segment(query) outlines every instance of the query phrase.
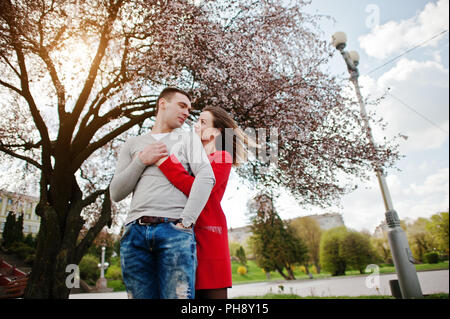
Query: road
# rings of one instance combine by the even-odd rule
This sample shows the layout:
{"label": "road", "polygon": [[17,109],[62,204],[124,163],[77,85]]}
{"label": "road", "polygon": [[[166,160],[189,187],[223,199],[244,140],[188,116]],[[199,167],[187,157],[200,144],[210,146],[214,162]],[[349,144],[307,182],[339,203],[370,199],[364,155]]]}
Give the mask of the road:
{"label": "road", "polygon": [[[397,279],[397,274],[386,274],[376,275],[375,274],[364,276],[350,276],[334,278],[305,280],[287,281],[276,281],[234,285],[228,292],[229,298],[235,298],[241,296],[260,296],[270,292],[275,293],[290,293],[299,295],[304,297],[309,296],[323,297],[330,296],[354,296],[377,295],[391,295],[389,284],[389,280]],[[423,271],[417,273],[423,294],[442,293],[449,293],[449,270],[436,270],[434,271]],[[70,295],[69,299],[127,299],[127,292],[115,292],[113,293],[102,293],[76,294]]]}

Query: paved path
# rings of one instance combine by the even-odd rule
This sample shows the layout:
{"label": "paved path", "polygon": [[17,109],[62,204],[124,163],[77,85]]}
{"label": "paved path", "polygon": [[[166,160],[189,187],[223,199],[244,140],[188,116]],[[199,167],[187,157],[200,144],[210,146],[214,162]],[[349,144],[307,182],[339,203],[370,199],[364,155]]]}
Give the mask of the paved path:
{"label": "paved path", "polygon": [[[234,285],[229,291],[229,298],[235,298],[241,296],[259,296],[268,293],[279,293],[281,284],[283,287],[283,292],[296,294],[302,296],[315,296],[319,297],[332,296],[353,296],[376,295],[391,295],[389,284],[389,280],[397,279],[397,274],[383,274],[379,276],[379,289],[367,287],[366,283],[372,284],[377,282],[374,275],[362,276],[350,276],[334,278],[306,280],[288,281],[276,281]],[[426,271],[418,272],[418,275],[423,294],[442,293],[449,293],[449,270],[438,270],[434,271]],[[70,295],[69,299],[127,299],[127,292],[115,292],[113,293],[102,293],[76,294]]]}

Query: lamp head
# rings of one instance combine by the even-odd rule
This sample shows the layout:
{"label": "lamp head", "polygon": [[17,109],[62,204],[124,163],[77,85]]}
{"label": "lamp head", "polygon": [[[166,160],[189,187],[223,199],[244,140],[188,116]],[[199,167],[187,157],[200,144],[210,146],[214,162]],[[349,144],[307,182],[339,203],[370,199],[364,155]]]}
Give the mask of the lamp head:
{"label": "lamp head", "polygon": [[355,67],[358,66],[360,58],[359,54],[355,51],[351,51],[347,53],[349,54],[349,56],[353,63]]}
{"label": "lamp head", "polygon": [[347,38],[346,34],[343,32],[336,32],[332,37],[332,43],[335,48],[339,50],[343,50],[346,46]]}

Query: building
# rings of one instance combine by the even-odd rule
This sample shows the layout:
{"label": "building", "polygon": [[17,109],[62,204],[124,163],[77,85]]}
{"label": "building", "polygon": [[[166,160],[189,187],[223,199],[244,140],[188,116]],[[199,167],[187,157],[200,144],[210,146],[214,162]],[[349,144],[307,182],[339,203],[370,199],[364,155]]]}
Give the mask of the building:
{"label": "building", "polygon": [[[337,213],[325,213],[323,214],[318,214],[305,216],[316,220],[322,230],[326,230],[337,227],[345,226],[343,218],[341,214]],[[297,217],[299,218],[294,218],[296,219],[300,219],[303,217]]]}
{"label": "building", "polygon": [[5,226],[7,216],[9,212],[13,212],[18,216],[19,214],[23,214],[23,232],[24,236],[25,236],[31,233],[34,236],[36,236],[39,230],[40,222],[40,217],[35,214],[35,208],[39,201],[40,200],[36,197],[29,196],[0,190],[0,234],[2,234]]}

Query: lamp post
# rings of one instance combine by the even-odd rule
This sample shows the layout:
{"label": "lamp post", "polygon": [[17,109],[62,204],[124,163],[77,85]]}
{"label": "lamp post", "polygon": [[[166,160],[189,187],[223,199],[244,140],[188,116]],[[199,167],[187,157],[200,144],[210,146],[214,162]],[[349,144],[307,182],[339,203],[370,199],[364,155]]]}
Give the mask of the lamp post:
{"label": "lamp post", "polygon": [[[385,215],[388,228],[388,239],[395,267],[397,271],[399,285],[403,299],[423,298],[422,292],[414,264],[414,260],[405,233],[401,227],[399,218],[393,206],[385,175],[381,167],[377,165],[375,170],[380,187],[386,211]],[[348,52],[344,50],[346,46],[347,38],[344,32],[337,32],[332,37],[333,45],[342,55],[347,65],[351,81],[354,85],[360,106],[362,117],[364,121],[365,129],[368,138],[373,147],[376,145],[370,128],[365,106],[360,90],[358,81],[359,75],[358,67],[359,61],[359,54],[355,51]]]}

